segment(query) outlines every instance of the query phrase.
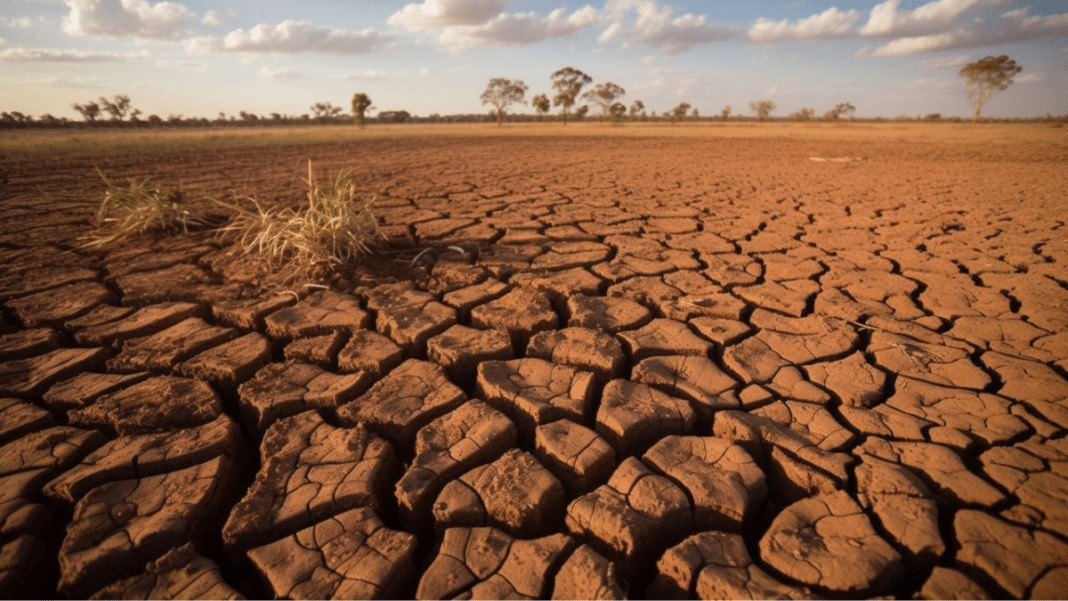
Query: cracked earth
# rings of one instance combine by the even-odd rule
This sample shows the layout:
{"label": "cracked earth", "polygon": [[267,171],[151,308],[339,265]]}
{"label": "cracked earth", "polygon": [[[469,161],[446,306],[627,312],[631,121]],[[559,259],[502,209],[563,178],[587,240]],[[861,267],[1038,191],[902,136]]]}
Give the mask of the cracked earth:
{"label": "cracked earth", "polygon": [[[0,590],[13,597],[572,598],[1056,597],[1068,592],[1068,147],[1061,130],[990,144],[961,128],[951,137],[870,134],[860,127],[834,135],[623,137],[399,137],[303,146],[58,159],[52,164],[0,157],[7,178],[0,214]],[[253,182],[262,200],[293,205],[303,199],[299,174],[309,156],[319,170],[358,165],[387,239],[377,254],[337,275],[330,290],[305,289],[296,294],[254,292],[247,267],[208,232],[135,240],[103,253],[77,249],[90,224],[90,209],[24,203],[43,194],[99,200],[94,163],[113,179],[149,176],[195,193],[222,194]]]}

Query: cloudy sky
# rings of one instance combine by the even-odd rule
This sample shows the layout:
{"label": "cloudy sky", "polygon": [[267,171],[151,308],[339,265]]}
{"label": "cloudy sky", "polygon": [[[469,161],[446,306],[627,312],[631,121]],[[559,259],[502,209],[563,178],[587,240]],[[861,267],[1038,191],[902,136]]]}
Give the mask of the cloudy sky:
{"label": "cloudy sky", "polygon": [[1008,54],[1025,68],[1013,87],[992,99],[985,113],[994,116],[1035,116],[1068,113],[1068,2],[1048,0],[890,0],[865,2],[682,0],[481,0],[258,2],[247,0],[0,0],[0,110],[76,117],[70,103],[126,93],[145,114],[215,117],[220,112],[306,114],[313,102],[329,101],[348,110],[353,92],[368,92],[377,110],[406,110],[417,115],[484,112],[478,98],[490,77],[522,78],[534,94],[550,91],[550,73],[566,65],[581,69],[598,82],[611,81],[627,89],[626,104],[638,99],[660,113],[685,100],[705,114],[717,114],[726,104],[743,113],[751,100],[774,99],[780,116],[809,106],[821,114],[838,102],[849,101],[857,107],[857,116],[970,115],[963,84],[956,73],[964,63],[989,55]]}

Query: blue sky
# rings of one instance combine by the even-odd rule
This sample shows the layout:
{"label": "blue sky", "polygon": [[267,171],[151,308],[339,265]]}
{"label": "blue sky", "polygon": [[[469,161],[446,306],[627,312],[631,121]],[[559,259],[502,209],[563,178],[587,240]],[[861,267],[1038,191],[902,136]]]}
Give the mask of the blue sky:
{"label": "blue sky", "polygon": [[303,114],[313,102],[329,101],[348,110],[353,92],[369,93],[377,110],[407,110],[415,115],[485,112],[478,98],[492,76],[525,80],[532,95],[550,91],[550,73],[566,65],[581,69],[598,82],[611,81],[627,89],[625,104],[638,100],[659,113],[685,100],[705,114],[718,114],[726,104],[745,114],[750,100],[772,99],[780,116],[809,106],[821,114],[838,102],[852,102],[859,116],[970,115],[964,85],[956,73],[964,63],[989,55],[1008,54],[1025,68],[1010,89],[992,98],[984,113],[991,116],[1035,116],[1068,113],[1068,2],[1039,0],[881,0],[862,2],[777,1],[535,0],[322,1],[270,3],[235,0],[0,0],[0,110],[76,117],[70,103],[127,93],[144,115],[213,116],[240,112]]}

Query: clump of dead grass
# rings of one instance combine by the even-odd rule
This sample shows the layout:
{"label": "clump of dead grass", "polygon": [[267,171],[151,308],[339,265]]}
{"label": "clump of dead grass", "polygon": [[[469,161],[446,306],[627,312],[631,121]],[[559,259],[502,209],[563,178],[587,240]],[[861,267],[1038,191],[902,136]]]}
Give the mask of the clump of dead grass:
{"label": "clump of dead grass", "polygon": [[298,208],[265,208],[254,198],[248,199],[252,207],[215,200],[217,204],[231,214],[230,224],[221,229],[221,233],[235,243],[235,252],[252,260],[263,276],[273,284],[290,285],[302,280],[309,283],[322,280],[338,268],[371,251],[374,241],[380,236],[377,221],[372,211],[374,197],[362,202],[357,199],[356,185],[357,173],[351,169],[345,169],[324,185],[317,183],[311,161],[308,162],[308,205]]}
{"label": "clump of dead grass", "polygon": [[180,188],[171,189],[152,184],[148,179],[140,180],[130,179],[126,188],[122,189],[110,181],[98,168],[98,173],[106,187],[105,197],[96,211],[96,231],[86,237],[83,247],[90,248],[108,247],[133,237],[154,233],[189,232],[189,227],[203,225],[209,222],[209,212],[206,203],[189,201]]}

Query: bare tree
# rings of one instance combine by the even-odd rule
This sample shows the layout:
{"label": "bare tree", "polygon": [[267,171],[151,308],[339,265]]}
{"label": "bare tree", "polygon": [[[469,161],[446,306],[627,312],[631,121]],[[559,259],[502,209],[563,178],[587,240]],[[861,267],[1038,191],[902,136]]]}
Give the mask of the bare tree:
{"label": "bare tree", "polygon": [[753,101],[749,103],[750,110],[756,114],[759,120],[763,121],[767,119],[771,112],[775,110],[776,104],[770,100],[762,100],[758,101]]}
{"label": "bare tree", "polygon": [[97,103],[90,101],[83,105],[79,104],[71,104],[72,108],[82,115],[86,122],[95,122],[100,113],[101,109]]}
{"label": "bare tree", "polygon": [[562,107],[561,113],[565,126],[571,108],[575,103],[583,87],[593,81],[585,72],[569,67],[565,67],[552,74],[553,87],[556,91],[553,101],[554,106]]}
{"label": "bare tree", "polygon": [[623,97],[626,93],[623,88],[611,82],[606,82],[595,86],[584,94],[581,98],[588,100],[601,107],[602,113],[605,117],[609,117],[611,107],[618,99]]}
{"label": "bare tree", "polygon": [[364,128],[366,116],[366,111],[371,108],[372,102],[369,96],[365,93],[355,93],[352,99],[352,108],[354,120],[357,125]]}
{"label": "bare tree", "polygon": [[533,97],[531,102],[537,113],[541,119],[544,119],[544,115],[548,113],[551,108],[550,100],[546,94],[540,94]]}
{"label": "bare tree", "polygon": [[824,117],[828,120],[837,120],[841,117],[851,115],[855,112],[855,108],[850,102],[843,102],[845,103],[840,103],[826,113]]}
{"label": "bare tree", "polygon": [[978,61],[967,64],[959,71],[959,75],[966,80],[969,99],[976,109],[973,119],[973,123],[977,123],[981,118],[982,111],[986,103],[994,93],[1007,89],[1014,81],[1014,77],[1022,71],[1022,67],[1005,54],[996,57],[988,56]]}
{"label": "bare tree", "polygon": [[525,104],[524,97],[529,87],[521,80],[511,80],[504,78],[492,78],[481,96],[482,104],[490,104],[495,107],[498,127],[502,125],[505,111],[510,104],[516,103]]}

